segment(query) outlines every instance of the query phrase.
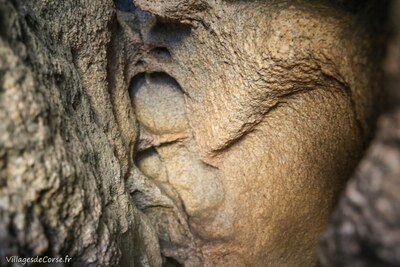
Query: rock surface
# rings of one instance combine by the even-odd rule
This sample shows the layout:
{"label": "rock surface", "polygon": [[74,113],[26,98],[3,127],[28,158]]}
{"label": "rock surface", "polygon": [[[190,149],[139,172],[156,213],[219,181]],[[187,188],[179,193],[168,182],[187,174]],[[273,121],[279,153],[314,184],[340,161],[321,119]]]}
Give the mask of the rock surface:
{"label": "rock surface", "polygon": [[[175,114],[186,114],[190,127],[182,127],[163,112],[167,120],[157,125],[150,125],[146,122],[159,120],[157,112],[147,112],[143,121],[139,121],[140,134],[137,164],[144,173],[149,174],[187,219],[189,234],[182,232],[181,236],[188,235],[194,240],[192,244],[182,242],[182,237],[176,237],[177,230],[171,231],[173,218],[150,197],[137,193],[136,201],[158,229],[162,253],[188,266],[197,266],[193,259],[198,257],[200,266],[228,266],[234,262],[234,266],[312,266],[315,261],[314,251],[319,235],[326,224],[337,196],[361,155],[370,135],[380,94],[377,84],[379,80],[379,65],[367,64],[375,60],[375,37],[360,14],[345,11],[327,3],[303,1],[296,2],[184,1],[171,1],[162,4],[148,0],[137,0],[138,7],[151,13],[141,21],[144,50],[137,62],[145,63],[136,80],[151,73],[164,73],[165,81],[174,79],[185,96],[186,108],[176,105]],[[143,116],[141,108],[155,108],[151,104],[135,106],[137,116]],[[166,106],[172,100],[166,97],[161,105]],[[166,131],[164,123],[175,129]],[[157,90],[166,90],[161,83]],[[146,84],[143,88],[157,86]]]}
{"label": "rock surface", "polygon": [[371,135],[380,96],[380,72],[376,36],[364,14],[345,11],[327,1],[162,1],[145,0],[45,1],[0,0],[0,256],[72,256],[75,266],[312,266],[316,260],[314,251],[320,234],[325,227],[338,194],[360,158]]}
{"label": "rock surface", "polygon": [[390,99],[390,108],[379,121],[377,134],[356,172],[347,187],[333,216],[328,228],[323,237],[319,251],[319,261],[321,266],[400,266],[400,260],[400,149],[399,145],[400,135],[400,45],[400,2],[396,0],[391,2],[391,26],[393,35],[389,42],[385,65],[385,69],[387,74],[386,83]]}
{"label": "rock surface", "polygon": [[[1,0],[0,5],[1,28],[0,33],[0,223],[0,254],[2,267],[6,256],[14,255],[23,256],[47,255],[56,257],[68,255],[73,258],[75,266],[161,266],[158,240],[152,227],[134,205],[130,194],[129,181],[134,179],[131,167],[132,146],[136,133],[128,93],[124,91],[125,98],[109,91],[115,90],[117,78],[111,70],[113,62],[108,57],[117,16],[111,1],[15,1]],[[113,103],[118,103],[119,109],[125,109],[125,113],[114,114]],[[118,129],[119,123],[127,121],[123,129]]]}

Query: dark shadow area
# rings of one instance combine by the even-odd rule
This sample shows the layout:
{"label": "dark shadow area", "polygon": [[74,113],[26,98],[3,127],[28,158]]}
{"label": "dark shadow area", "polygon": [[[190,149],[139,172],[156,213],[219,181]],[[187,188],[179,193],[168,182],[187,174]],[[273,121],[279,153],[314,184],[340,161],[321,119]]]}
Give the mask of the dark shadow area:
{"label": "dark shadow area", "polygon": [[369,1],[363,0],[331,0],[333,3],[351,12],[356,12],[360,10],[365,7],[368,2]]}
{"label": "dark shadow area", "polygon": [[169,61],[171,59],[171,55],[168,49],[164,47],[156,47],[151,50],[150,53],[153,57],[161,61]]}
{"label": "dark shadow area", "polygon": [[183,93],[182,87],[179,84],[176,80],[176,79],[164,72],[155,72],[151,73],[139,73],[134,76],[131,80],[131,82],[129,88],[129,94],[131,99],[133,99],[134,95],[141,86],[145,83],[147,79],[153,83],[156,84],[166,84],[170,85],[178,90]]}
{"label": "dark shadow area", "polygon": [[190,25],[180,23],[176,21],[157,18],[157,21],[149,33],[149,39],[154,42],[161,43],[166,45],[170,45],[174,46],[177,45],[190,35],[191,31]]}
{"label": "dark shadow area", "polygon": [[173,258],[171,257],[165,257],[165,262],[163,263],[163,267],[182,267],[183,265]]}
{"label": "dark shadow area", "polygon": [[181,87],[176,80],[176,79],[166,73],[162,72],[155,72],[148,74],[151,81],[157,84],[168,84],[174,87],[175,87],[181,91],[182,91]]}
{"label": "dark shadow area", "polygon": [[135,11],[135,7],[132,0],[114,0],[114,3],[117,10],[125,12],[133,12]]}
{"label": "dark shadow area", "polygon": [[129,88],[129,93],[131,100],[134,98],[134,94],[145,82],[146,81],[145,78],[146,73],[137,73],[131,80],[131,82]]}

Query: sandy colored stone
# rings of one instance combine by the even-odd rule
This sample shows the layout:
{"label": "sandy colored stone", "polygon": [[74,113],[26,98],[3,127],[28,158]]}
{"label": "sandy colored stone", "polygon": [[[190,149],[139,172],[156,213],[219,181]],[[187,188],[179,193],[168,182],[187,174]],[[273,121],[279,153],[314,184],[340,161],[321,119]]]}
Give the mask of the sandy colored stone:
{"label": "sandy colored stone", "polygon": [[[141,21],[144,47],[149,52],[155,47],[167,49],[171,57],[168,61],[159,60],[153,53],[145,52],[139,60],[146,65],[138,73],[163,72],[176,80],[184,93],[186,104],[185,108],[190,127],[186,138],[152,143],[167,171],[168,182],[179,198],[169,194],[188,217],[188,223],[196,241],[196,249],[201,251],[201,266],[228,266],[228,259],[235,259],[236,266],[311,266],[316,262],[315,250],[320,234],[326,225],[338,194],[355,167],[372,132],[372,123],[376,116],[379,93],[376,83],[379,79],[379,69],[368,63],[374,60],[374,37],[366,24],[359,24],[357,15],[323,2],[289,2],[178,1],[161,4],[153,1],[137,0],[138,6],[152,14]],[[163,253],[188,266],[198,266],[170,246],[183,247],[173,242],[161,245]],[[198,168],[198,160],[211,168]],[[139,143],[149,140],[147,136],[139,137]],[[148,203],[148,209],[154,214],[154,205]],[[205,200],[219,195],[223,195],[210,202]],[[188,151],[182,159],[177,156]],[[144,205],[143,213],[150,213]]]}
{"label": "sandy colored stone", "polygon": [[0,37],[0,255],[68,255],[74,258],[74,266],[269,266],[313,266],[316,261],[315,251],[320,233],[325,228],[338,194],[359,160],[370,137],[380,95],[378,86],[380,75],[374,34],[362,12],[344,10],[326,1],[181,1],[128,0],[72,1],[0,1]]}
{"label": "sandy colored stone", "polygon": [[347,186],[336,208],[320,243],[318,257],[320,266],[396,266],[400,264],[400,155],[400,97],[400,49],[400,1],[390,1],[390,9],[387,22],[392,30],[384,63],[386,75],[385,89],[389,96],[386,113],[379,118],[377,133],[367,152]]}

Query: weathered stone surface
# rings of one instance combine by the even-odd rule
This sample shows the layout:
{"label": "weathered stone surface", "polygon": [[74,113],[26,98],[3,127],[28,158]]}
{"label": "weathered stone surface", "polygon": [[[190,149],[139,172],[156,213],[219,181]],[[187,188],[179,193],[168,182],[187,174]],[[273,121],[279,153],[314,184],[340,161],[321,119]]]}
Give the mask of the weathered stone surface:
{"label": "weathered stone surface", "polygon": [[[117,95],[111,102],[108,85],[112,89],[107,77],[110,73],[106,66],[111,62],[107,55],[116,15],[111,1],[11,1],[1,0],[0,5],[1,31],[0,36],[0,163],[0,244],[1,266],[5,255],[32,256],[40,255],[57,256],[68,255],[73,258],[75,266],[160,266],[161,262],[157,240],[154,230],[133,204],[126,181],[132,174],[129,168],[131,151],[129,144],[134,142],[135,132],[133,117],[117,116],[113,114],[113,101],[120,103],[118,109],[123,109],[124,99],[131,111],[127,90],[121,102]],[[118,129],[119,121],[129,121],[129,133]]]}
{"label": "weathered stone surface", "polygon": [[76,266],[236,266],[312,266],[315,262],[314,250],[339,192],[359,159],[370,136],[380,94],[377,86],[380,80],[379,66],[376,62],[375,36],[362,13],[349,13],[324,1],[155,1],[151,0],[41,1],[0,0],[0,25],[6,30],[1,32],[0,55],[0,125],[0,235],[0,252],[6,255],[67,254],[74,258]]}
{"label": "weathered stone surface", "polygon": [[390,16],[393,35],[389,42],[385,65],[386,75],[386,86],[390,99],[390,108],[379,121],[377,134],[365,157],[347,187],[334,214],[329,226],[323,237],[319,251],[319,261],[321,266],[400,266],[400,149],[399,145],[400,135],[400,56],[400,23],[399,19],[400,1],[392,1]]}
{"label": "weathered stone surface", "polygon": [[357,172],[347,187],[328,229],[324,236],[320,249],[319,258],[321,266],[397,266],[400,262],[400,217],[399,213],[400,205],[400,198],[399,194],[400,186],[399,176],[400,172],[400,156],[399,145],[400,114],[398,110],[382,118],[380,122],[380,131]]}
{"label": "weathered stone surface", "polygon": [[[185,214],[195,246],[180,243],[180,239],[167,238],[169,225],[153,214],[164,214],[163,209],[139,194],[137,198],[144,213],[150,214],[164,241],[160,244],[163,253],[187,265],[197,265],[177,252],[185,246],[194,256],[200,250],[201,266],[229,266],[230,259],[234,266],[311,266],[315,261],[314,251],[319,235],[326,224],[337,195],[362,154],[364,145],[368,141],[379,95],[376,81],[379,81],[379,67],[367,62],[374,62],[374,37],[366,24],[359,24],[358,15],[346,12],[327,3],[302,1],[290,3],[279,1],[263,2],[223,1],[176,1],[163,3],[147,0],[137,0],[138,6],[152,14],[141,20],[144,51],[138,61],[144,63],[142,73],[164,73],[175,80],[184,93],[186,104],[185,113],[189,121],[189,127],[184,129],[175,124],[175,135],[166,135],[139,121],[140,134],[137,164],[144,173],[152,173],[155,182],[175,202],[178,210]],[[143,163],[150,147],[154,163]],[[155,48],[164,55],[162,59],[151,51]],[[136,104],[136,114],[141,114],[140,106]],[[151,120],[152,113],[148,113],[146,119]],[[166,104],[172,100],[165,97]]]}

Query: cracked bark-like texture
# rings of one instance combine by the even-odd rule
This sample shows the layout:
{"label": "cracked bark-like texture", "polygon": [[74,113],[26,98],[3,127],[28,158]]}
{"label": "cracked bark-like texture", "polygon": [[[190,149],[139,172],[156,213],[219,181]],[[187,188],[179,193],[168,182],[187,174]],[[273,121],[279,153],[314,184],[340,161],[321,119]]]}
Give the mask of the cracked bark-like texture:
{"label": "cracked bark-like texture", "polygon": [[[131,120],[128,111],[117,116],[113,114],[113,101],[118,103],[118,96],[109,92],[113,88],[107,64],[111,64],[107,56],[116,16],[112,1],[11,1],[1,0],[0,5],[0,162],[0,243],[1,266],[5,263],[4,257],[12,255],[25,256],[45,255],[50,256],[61,256],[68,255],[73,258],[75,266],[157,266],[161,264],[158,243],[154,230],[133,204],[127,181],[132,180],[129,157],[136,132],[133,123],[125,123],[129,130],[117,128],[120,122]],[[130,101],[122,99],[118,108],[123,109]]]}

